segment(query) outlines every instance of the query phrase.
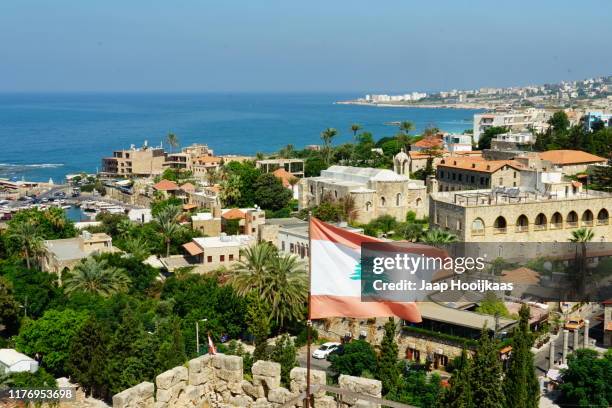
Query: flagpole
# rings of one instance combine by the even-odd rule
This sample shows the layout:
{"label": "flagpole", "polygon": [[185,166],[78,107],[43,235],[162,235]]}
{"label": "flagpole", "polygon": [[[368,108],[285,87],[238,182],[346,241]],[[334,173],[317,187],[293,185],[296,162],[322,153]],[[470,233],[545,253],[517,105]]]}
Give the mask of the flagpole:
{"label": "flagpole", "polygon": [[312,227],[311,223],[312,219],[312,212],[309,210],[308,217],[308,221],[309,225],[308,232],[308,287],[307,314],[307,361],[306,384],[306,400],[305,407],[310,408],[310,395],[311,383],[310,379],[311,369],[311,332],[312,328],[311,313],[311,272],[312,262],[311,258],[312,250],[311,237]]}

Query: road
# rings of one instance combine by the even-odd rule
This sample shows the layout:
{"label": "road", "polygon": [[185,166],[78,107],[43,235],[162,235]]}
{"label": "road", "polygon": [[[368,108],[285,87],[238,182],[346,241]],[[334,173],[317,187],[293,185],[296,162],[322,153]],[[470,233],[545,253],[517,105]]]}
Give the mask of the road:
{"label": "road", "polygon": [[[334,374],[329,370],[330,364],[327,360],[323,359],[316,359],[311,357],[311,368],[313,369],[325,371],[329,374]],[[298,362],[300,366],[305,368],[307,365],[307,358],[306,347],[302,347],[298,352]],[[313,352],[319,345],[312,345],[311,352]]]}

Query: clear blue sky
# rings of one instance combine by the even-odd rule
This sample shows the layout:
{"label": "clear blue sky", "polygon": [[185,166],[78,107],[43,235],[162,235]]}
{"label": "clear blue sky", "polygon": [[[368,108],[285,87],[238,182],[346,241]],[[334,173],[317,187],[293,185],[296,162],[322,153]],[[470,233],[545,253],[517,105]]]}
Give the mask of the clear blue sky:
{"label": "clear blue sky", "polygon": [[0,0],[0,92],[31,91],[350,91],[361,92],[423,90],[519,85],[612,74],[612,22],[612,0],[461,1],[457,0],[307,0]]}

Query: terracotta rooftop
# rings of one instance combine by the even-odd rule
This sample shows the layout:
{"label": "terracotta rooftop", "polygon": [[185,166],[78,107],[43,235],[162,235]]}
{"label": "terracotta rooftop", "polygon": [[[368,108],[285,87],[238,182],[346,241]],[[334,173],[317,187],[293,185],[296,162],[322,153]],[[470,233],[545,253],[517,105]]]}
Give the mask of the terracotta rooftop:
{"label": "terracotta rooftop", "polygon": [[506,270],[502,271],[501,282],[510,282],[518,284],[525,284],[536,285],[540,283],[540,274],[532,269],[525,267],[521,267],[511,270]]}
{"label": "terracotta rooftop", "polygon": [[190,255],[195,256],[200,254],[204,252],[195,242],[189,242],[185,244],[184,243],[183,247]]}
{"label": "terracotta rooftop", "polygon": [[443,167],[461,169],[488,173],[492,173],[500,169],[506,165],[519,170],[524,168],[522,165],[513,160],[484,160],[479,157],[473,157],[459,158],[447,157],[438,164],[438,167]]}
{"label": "terracotta rooftop", "polygon": [[417,147],[420,148],[429,148],[442,147],[443,143],[442,139],[436,136],[430,136],[411,144],[411,146]]}
{"label": "terracotta rooftop", "polygon": [[221,161],[222,159],[221,157],[211,156],[202,156],[197,159],[198,163],[202,164],[211,163],[216,163]]}
{"label": "terracotta rooftop", "polygon": [[245,213],[240,210],[236,208],[235,208],[223,213],[221,217],[227,220],[241,219],[245,218]]}
{"label": "terracotta rooftop", "polygon": [[544,152],[538,154],[542,160],[546,160],[559,165],[566,165],[587,163],[606,162],[607,159],[579,150],[552,150]]}
{"label": "terracotta rooftop", "polygon": [[183,184],[179,187],[184,191],[186,191],[190,192],[195,191],[195,186],[191,183],[188,182]]}
{"label": "terracotta rooftop", "polygon": [[172,191],[177,190],[179,189],[178,185],[174,182],[169,180],[163,179],[159,182],[157,183],[152,187],[156,190],[161,191]]}
{"label": "terracotta rooftop", "polygon": [[291,186],[290,181],[292,179],[297,178],[283,168],[279,168],[273,172],[274,176],[280,179],[283,185],[284,186],[288,188]]}

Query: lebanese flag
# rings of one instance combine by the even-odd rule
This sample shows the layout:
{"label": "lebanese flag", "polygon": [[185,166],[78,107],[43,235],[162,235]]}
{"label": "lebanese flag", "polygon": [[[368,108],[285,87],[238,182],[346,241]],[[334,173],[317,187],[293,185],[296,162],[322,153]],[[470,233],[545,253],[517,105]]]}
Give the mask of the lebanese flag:
{"label": "lebanese flag", "polygon": [[[350,232],[346,230],[323,222],[311,216],[310,221],[310,237],[311,243],[310,252],[311,272],[310,319],[318,319],[332,317],[365,318],[375,317],[396,316],[410,322],[421,322],[420,312],[415,302],[371,301],[362,303],[361,296],[361,279],[359,271],[361,259],[361,243],[384,241],[367,236]],[[422,249],[422,245],[415,244]]]}
{"label": "lebanese flag", "polygon": [[210,336],[210,334],[208,334],[208,354],[215,355],[217,352],[216,348]]}

